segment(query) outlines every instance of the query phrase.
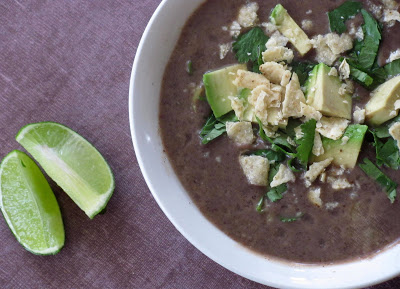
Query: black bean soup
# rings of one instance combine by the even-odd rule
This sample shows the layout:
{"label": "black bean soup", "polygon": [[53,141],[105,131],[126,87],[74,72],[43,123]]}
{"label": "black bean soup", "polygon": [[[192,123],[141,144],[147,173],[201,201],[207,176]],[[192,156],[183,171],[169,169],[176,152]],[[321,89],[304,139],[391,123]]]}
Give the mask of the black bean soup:
{"label": "black bean soup", "polygon": [[[239,163],[239,155],[243,152],[260,146],[260,140],[246,147],[237,147],[226,134],[203,146],[198,134],[211,112],[208,102],[200,100],[193,106],[193,89],[201,83],[204,73],[238,62],[231,51],[221,60],[219,45],[232,42],[232,37],[227,29],[237,17],[240,7],[246,4],[246,0],[208,0],[199,7],[189,19],[184,27],[164,73],[159,116],[160,130],[165,150],[177,175],[194,202],[205,216],[230,237],[249,248],[266,256],[298,262],[309,263],[346,261],[370,255],[397,241],[400,236],[400,201],[391,204],[382,188],[357,166],[351,170],[345,170],[332,166],[328,167],[327,174],[340,174],[354,186],[338,191],[319,179],[312,185],[321,188],[321,198],[324,204],[335,204],[330,206],[317,207],[308,201],[306,187],[300,173],[296,173],[296,181],[288,184],[288,190],[282,199],[276,202],[266,202],[262,214],[255,209],[260,198],[266,191],[266,187],[250,185]],[[327,12],[336,8],[345,1],[307,1],[269,0],[257,1],[259,23],[269,22],[270,11],[278,4],[282,4],[297,23],[305,19],[311,20],[314,26],[305,32],[309,37],[330,32]],[[382,32],[382,42],[378,58],[379,64],[384,64],[390,53],[400,47],[399,39],[400,25],[396,24],[390,27],[384,26]],[[355,94],[359,96],[353,99],[353,108],[357,105],[363,105],[369,100],[369,91],[355,83]],[[369,143],[364,141],[359,158],[369,157],[374,159],[374,147]],[[400,183],[400,173],[383,167],[383,172],[395,181]],[[282,222],[282,217],[298,216],[301,211],[301,218],[293,222]],[[361,1],[366,9],[370,11],[370,4],[383,5],[379,2]],[[345,24],[362,23],[362,17],[358,15]],[[187,73],[187,60],[192,60],[193,73]],[[314,59],[316,53],[312,50],[306,55],[306,59]],[[295,51],[295,59],[299,57]]]}

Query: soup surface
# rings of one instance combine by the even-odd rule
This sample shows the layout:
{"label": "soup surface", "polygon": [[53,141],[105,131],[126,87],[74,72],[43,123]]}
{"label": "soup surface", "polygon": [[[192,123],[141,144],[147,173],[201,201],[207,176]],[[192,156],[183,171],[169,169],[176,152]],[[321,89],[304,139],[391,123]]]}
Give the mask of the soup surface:
{"label": "soup surface", "polygon": [[[227,235],[249,248],[266,256],[306,263],[342,261],[365,257],[380,250],[398,240],[400,236],[400,204],[398,200],[391,204],[382,187],[367,175],[357,166],[350,171],[331,166],[326,169],[327,176],[342,176],[353,186],[335,191],[330,184],[317,179],[312,186],[321,189],[322,206],[313,205],[307,196],[310,188],[306,187],[300,173],[296,173],[296,181],[287,184],[288,189],[281,200],[274,202],[266,200],[262,212],[256,210],[259,200],[266,192],[266,187],[250,185],[239,163],[241,153],[265,146],[260,139],[248,146],[237,146],[225,134],[204,146],[198,134],[211,112],[207,101],[193,100],[193,91],[201,84],[204,73],[238,62],[233,52],[229,51],[225,56],[220,54],[220,45],[233,42],[229,29],[230,25],[237,19],[239,9],[247,3],[243,0],[232,0],[228,1],[208,0],[196,10],[185,25],[165,71],[160,104],[160,131],[166,152],[177,175],[194,202],[205,216]],[[282,4],[297,23],[307,20],[312,21],[312,26],[305,30],[309,37],[330,32],[327,12],[336,8],[345,1],[327,1],[313,0],[307,1],[269,0],[257,1],[259,23],[269,22],[269,14],[276,4]],[[399,48],[400,24],[384,25],[378,59],[380,65],[384,65],[391,52]],[[356,83],[352,106],[363,107],[369,98],[369,91]],[[364,141],[359,158],[375,159],[375,151],[370,142]],[[400,172],[382,166],[381,170],[395,182],[400,182]],[[363,21],[361,15],[346,22],[349,28],[351,23],[359,26]],[[372,11],[371,3],[382,6],[380,2],[362,1],[366,10]],[[304,58],[315,61],[315,51],[311,50]],[[193,73],[187,73],[187,63],[190,59],[192,63]],[[295,216],[302,216],[291,222],[283,222],[284,218],[290,218]],[[300,57],[295,51],[295,60]]]}

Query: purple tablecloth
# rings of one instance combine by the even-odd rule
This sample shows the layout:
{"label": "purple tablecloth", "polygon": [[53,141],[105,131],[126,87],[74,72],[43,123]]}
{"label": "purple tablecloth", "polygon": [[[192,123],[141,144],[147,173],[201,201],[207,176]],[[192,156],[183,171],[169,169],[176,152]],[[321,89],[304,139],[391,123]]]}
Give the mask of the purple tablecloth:
{"label": "purple tablecloth", "polygon": [[[210,260],[195,248],[175,229],[156,204],[144,181],[136,160],[131,141],[128,118],[128,90],[131,67],[140,38],[148,21],[159,2],[155,0],[100,0],[96,1],[60,0],[3,0],[0,4],[0,90],[1,158],[14,149],[22,149],[15,139],[16,132],[25,124],[41,121],[55,121],[66,125],[77,131],[95,145],[108,161],[115,175],[116,189],[105,214],[90,220],[54,183],[50,182],[62,210],[66,235],[66,246],[55,256],[36,256],[24,250],[13,237],[4,220],[0,217],[0,288],[266,288],[232,273]],[[374,288],[400,288],[400,279],[395,279]]]}

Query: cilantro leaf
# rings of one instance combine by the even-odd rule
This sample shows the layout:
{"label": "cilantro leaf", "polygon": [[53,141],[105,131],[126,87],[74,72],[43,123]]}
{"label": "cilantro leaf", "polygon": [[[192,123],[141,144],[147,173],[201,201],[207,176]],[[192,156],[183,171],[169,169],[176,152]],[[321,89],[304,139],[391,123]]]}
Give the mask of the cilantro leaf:
{"label": "cilantro leaf", "polygon": [[368,87],[372,85],[374,81],[374,80],[370,75],[355,67],[355,65],[350,61],[349,63],[348,61],[350,68],[350,74],[352,78],[358,82],[366,87]]}
{"label": "cilantro leaf", "polygon": [[272,202],[275,202],[283,198],[283,194],[287,191],[287,186],[286,184],[282,184],[278,186],[270,189],[267,193],[267,195],[268,199]]}
{"label": "cilantro leaf", "polygon": [[373,134],[374,138],[374,144],[376,152],[376,164],[379,166],[385,165],[393,169],[398,169],[400,164],[399,154],[399,150],[396,143],[393,138],[389,138],[385,143],[382,141],[377,137],[375,132],[371,131],[369,131]]}
{"label": "cilantro leaf", "polygon": [[200,136],[202,141],[202,144],[207,144],[211,141],[217,138],[226,132],[226,122],[230,121],[234,122],[238,120],[233,110],[225,115],[217,119],[213,114],[208,118],[205,124],[200,132]]}
{"label": "cilantro leaf", "polygon": [[396,76],[400,74],[400,58],[389,63],[384,66],[384,69],[388,76],[391,77]]}
{"label": "cilantro leaf", "polygon": [[264,62],[263,63],[262,52],[266,50],[264,49],[263,51],[259,46],[258,49],[258,56],[257,61],[253,62],[253,72],[261,74],[261,72],[259,68]]}
{"label": "cilantro leaf", "polygon": [[254,155],[261,156],[266,158],[270,161],[281,162],[285,160],[286,159],[286,155],[283,152],[279,151],[275,151],[267,149],[261,149],[249,153],[249,155]]}
{"label": "cilantro leaf", "polygon": [[364,39],[361,41],[357,40],[355,41],[353,50],[350,54],[352,58],[346,60],[349,64],[351,77],[368,89],[372,89],[386,80],[388,72],[383,68],[378,66],[377,61],[376,61],[381,39],[381,28],[377,21],[365,10],[361,8],[361,12],[364,19],[363,29],[364,35]]}
{"label": "cilantro leaf", "polygon": [[385,190],[388,197],[392,204],[395,200],[397,194],[396,190],[398,185],[380,170],[367,158],[364,159],[364,164],[359,164],[360,168],[370,177],[372,178]]}
{"label": "cilantro leaf", "polygon": [[258,203],[257,202],[256,211],[260,213],[263,211],[263,207],[265,202],[265,195],[263,195],[260,199]]}
{"label": "cilantro leaf", "polygon": [[[376,162],[378,166],[386,165],[388,167],[396,170],[400,168],[400,154],[399,149],[395,140],[389,135],[388,129],[394,121],[388,123],[390,124],[383,125],[370,131],[374,138],[374,144],[376,152]],[[386,142],[381,141],[382,138],[388,138]]]}
{"label": "cilantro leaf", "polygon": [[346,27],[345,22],[347,20],[351,17],[356,15],[360,10],[362,8],[362,4],[359,2],[351,1],[347,1],[337,8],[335,10],[328,12],[328,15],[330,26],[331,31],[334,32],[342,33],[346,31]]}
{"label": "cilantro leaf", "polygon": [[298,215],[300,216],[294,217],[288,217],[290,218],[284,217],[280,217],[281,222],[288,223],[296,221],[300,219],[303,215],[303,214]]}
{"label": "cilantro leaf", "polygon": [[378,127],[374,128],[373,132],[371,133],[375,133],[378,138],[385,138],[390,137],[389,130],[389,129],[395,122],[399,122],[400,120],[400,113],[399,115],[392,119],[384,123]]}
{"label": "cilantro leaf", "polygon": [[373,89],[379,85],[385,82],[388,76],[388,75],[384,67],[376,67],[371,70],[371,72],[370,72],[373,78],[373,83],[371,86]]}
{"label": "cilantro leaf", "polygon": [[295,128],[296,128],[302,124],[303,123],[299,120],[301,119],[289,118],[288,121],[288,125],[287,123],[286,129],[285,131],[287,135],[293,139],[297,139],[296,138]]}
{"label": "cilantro leaf", "polygon": [[309,74],[315,66],[316,64],[311,62],[305,61],[301,62],[299,61],[295,61],[290,64],[292,68],[292,72],[295,72],[298,76],[300,84],[302,87],[304,85],[309,75]]}
{"label": "cilantro leaf", "polygon": [[233,50],[236,54],[235,55],[240,63],[246,63],[250,61],[254,62],[258,62],[261,53],[266,50],[265,45],[269,38],[264,34],[263,30],[259,27],[255,27],[245,33],[240,35],[237,40],[233,44]]}
{"label": "cilantro leaf", "polygon": [[271,138],[266,135],[264,131],[262,122],[261,121],[257,116],[256,118],[259,125],[259,136],[260,136],[262,140],[266,141],[272,144],[272,149],[283,152],[285,154],[289,156],[295,157],[296,154],[293,151],[293,146],[288,143],[286,138],[286,141],[283,136],[280,136],[274,139]]}
{"label": "cilantro leaf", "polygon": [[316,127],[316,121],[315,119],[311,119],[305,123],[301,125],[301,129],[303,133],[303,137],[296,142],[300,145],[297,148],[297,152],[296,156],[298,160],[303,167],[306,167],[314,144],[315,131]]}
{"label": "cilantro leaf", "polygon": [[187,73],[191,76],[193,75],[193,64],[191,60],[188,60],[186,63],[186,69]]}
{"label": "cilantro leaf", "polygon": [[[281,185],[271,188],[270,189],[266,194],[266,195],[271,202],[275,202],[283,198],[283,194],[287,191],[287,185],[285,184],[281,184]],[[271,183],[272,182],[274,177],[277,173],[279,169],[280,164],[279,163],[275,163],[270,166],[269,177],[269,183]]]}
{"label": "cilantro leaf", "polygon": [[396,142],[393,138],[389,138],[386,142],[380,149],[380,157],[384,162],[384,164],[390,168],[397,170],[400,166],[399,149],[397,145],[397,140]]}
{"label": "cilantro leaf", "polygon": [[379,47],[381,36],[380,27],[377,22],[366,10],[362,9],[361,12],[364,19],[363,31],[364,33],[364,38],[360,52],[357,59],[358,63],[362,68],[366,69],[370,69],[373,65],[375,61]]}
{"label": "cilantro leaf", "polygon": [[[268,198],[271,202],[275,202],[283,198],[283,194],[287,191],[287,186],[286,184],[282,184],[276,187],[272,188],[271,188],[262,196],[257,204],[256,208],[257,212],[261,212],[265,202],[265,199]],[[268,182],[271,183],[273,179],[273,178],[277,173],[279,169],[280,163],[279,161],[274,162],[276,163],[271,164],[268,178]]]}
{"label": "cilantro leaf", "polygon": [[224,124],[226,124],[226,122],[237,122],[238,120],[234,111],[231,111],[226,114],[217,118],[218,121]]}

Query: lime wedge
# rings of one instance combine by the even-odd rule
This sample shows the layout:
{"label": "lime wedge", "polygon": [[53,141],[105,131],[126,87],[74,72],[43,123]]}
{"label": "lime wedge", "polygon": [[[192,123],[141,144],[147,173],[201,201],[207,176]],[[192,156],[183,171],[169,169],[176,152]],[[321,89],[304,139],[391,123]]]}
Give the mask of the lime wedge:
{"label": "lime wedge", "polygon": [[47,181],[38,167],[32,159],[24,153],[16,150],[10,153],[5,157],[0,166],[0,204],[3,215],[8,225],[18,241],[29,251],[35,254],[46,255],[55,254],[63,247],[65,238],[64,229],[60,211],[57,201]]}
{"label": "lime wedge", "polygon": [[107,163],[102,156],[88,141],[72,130],[60,124],[51,122],[42,122],[27,125],[20,130],[16,137],[16,139],[35,159],[43,168],[48,175],[54,180],[91,219],[104,209],[114,190],[114,180],[112,172]]}

